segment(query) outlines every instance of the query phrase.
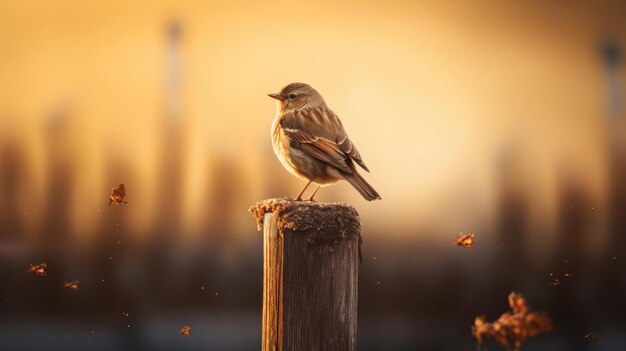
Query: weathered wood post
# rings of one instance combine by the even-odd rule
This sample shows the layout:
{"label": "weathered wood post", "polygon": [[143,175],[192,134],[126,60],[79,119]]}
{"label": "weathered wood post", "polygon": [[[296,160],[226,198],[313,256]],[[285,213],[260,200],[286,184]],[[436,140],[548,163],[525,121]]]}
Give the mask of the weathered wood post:
{"label": "weathered wood post", "polygon": [[356,350],[357,334],[358,271],[360,234],[360,223],[357,211],[347,204],[336,204],[270,199],[258,203],[249,209],[256,217],[259,230],[263,229],[264,243],[264,272],[262,334],[262,351],[277,351]]}

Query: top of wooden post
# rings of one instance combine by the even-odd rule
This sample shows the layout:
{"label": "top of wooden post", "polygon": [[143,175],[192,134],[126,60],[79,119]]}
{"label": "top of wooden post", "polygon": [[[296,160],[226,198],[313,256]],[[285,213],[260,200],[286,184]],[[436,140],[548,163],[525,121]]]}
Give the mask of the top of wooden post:
{"label": "top of wooden post", "polygon": [[305,231],[316,233],[309,238],[311,243],[334,242],[340,239],[351,240],[360,235],[361,226],[358,212],[350,205],[343,203],[330,203],[288,200],[284,199],[269,199],[258,202],[248,210],[256,217],[258,230],[262,229],[265,214],[270,213],[277,214],[277,227],[282,235],[284,230],[297,231]]}

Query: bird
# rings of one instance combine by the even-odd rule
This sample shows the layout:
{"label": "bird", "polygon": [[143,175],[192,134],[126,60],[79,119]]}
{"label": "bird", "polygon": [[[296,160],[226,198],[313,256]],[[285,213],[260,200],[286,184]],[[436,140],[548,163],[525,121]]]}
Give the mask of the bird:
{"label": "bird", "polygon": [[313,201],[320,187],[333,184],[343,179],[349,183],[368,201],[382,199],[378,193],[357,171],[355,164],[369,172],[359,152],[348,136],[339,117],[329,108],[320,93],[308,84],[302,83],[291,83],[282,88],[280,92],[267,95],[272,98],[277,100],[277,111],[272,123],[271,132],[272,146],[277,157],[285,168],[291,173],[307,182],[305,186],[295,200],[300,202],[304,193],[311,183],[317,184],[317,188],[306,201]]}

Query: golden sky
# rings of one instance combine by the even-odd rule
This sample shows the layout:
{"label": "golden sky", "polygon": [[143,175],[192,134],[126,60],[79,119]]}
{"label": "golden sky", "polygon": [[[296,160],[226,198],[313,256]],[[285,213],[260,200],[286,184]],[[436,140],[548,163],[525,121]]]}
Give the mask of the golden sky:
{"label": "golden sky", "polygon": [[[102,194],[120,181],[107,175],[105,165],[112,157],[130,168],[119,172],[139,179],[129,190],[129,196],[142,206],[129,207],[135,228],[147,227],[155,211],[161,121],[164,117],[167,48],[166,27],[171,20],[180,21],[182,32],[180,55],[182,67],[180,128],[183,138],[182,160],[184,225],[192,230],[212,207],[205,190],[218,171],[210,161],[220,157],[232,160],[241,173],[235,205],[243,209],[236,225],[243,230],[254,226],[244,209],[262,197],[295,195],[303,183],[282,170],[270,149],[269,130],[276,106],[266,95],[293,81],[307,82],[322,93],[330,107],[339,115],[372,172],[365,176],[383,196],[383,202],[365,203],[347,183],[321,190],[319,200],[353,202],[367,225],[401,233],[412,227],[443,227],[454,232],[488,221],[495,205],[498,159],[511,151],[520,156],[520,177],[534,205],[533,216],[551,219],[559,178],[564,172],[586,186],[599,203],[606,192],[606,85],[599,49],[603,36],[611,32],[624,44],[626,6],[618,4],[548,4],[538,1],[510,4],[500,2],[328,1],[295,2],[191,1],[4,1],[0,8],[0,78],[0,138],[16,135],[26,150],[32,179],[31,196],[23,206],[36,212],[39,201],[43,199],[47,173],[46,126],[54,110],[64,110],[70,121],[60,149],[76,166],[74,222],[79,229],[89,229],[103,201]],[[282,185],[268,189],[270,182]]]}

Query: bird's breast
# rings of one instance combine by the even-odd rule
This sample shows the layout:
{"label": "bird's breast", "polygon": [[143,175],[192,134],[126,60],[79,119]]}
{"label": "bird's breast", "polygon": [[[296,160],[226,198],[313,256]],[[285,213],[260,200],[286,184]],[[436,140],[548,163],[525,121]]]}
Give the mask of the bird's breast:
{"label": "bird's breast", "polygon": [[295,173],[294,166],[290,161],[290,149],[288,141],[281,128],[280,123],[283,115],[277,114],[273,121],[272,125],[271,132],[272,143],[273,149],[277,157],[286,169],[295,175],[300,176]]}
{"label": "bird's breast", "polygon": [[280,114],[277,114],[273,121],[272,125],[271,132],[272,145],[275,153],[279,159],[283,162],[283,157],[286,151],[285,138],[283,134],[282,129],[280,125],[280,121],[282,117]]}
{"label": "bird's breast", "polygon": [[304,180],[313,180],[316,184],[325,185],[334,183],[342,177],[334,168],[321,161],[313,158],[297,148],[293,148],[290,144],[290,139],[285,134],[280,124],[283,115],[277,114],[273,122],[271,131],[272,143],[273,149],[277,157],[285,168],[292,174]]}

